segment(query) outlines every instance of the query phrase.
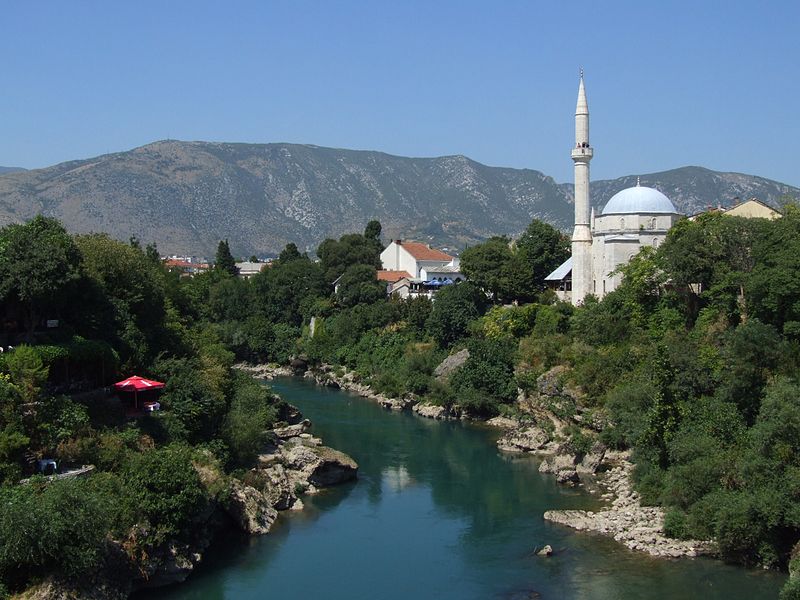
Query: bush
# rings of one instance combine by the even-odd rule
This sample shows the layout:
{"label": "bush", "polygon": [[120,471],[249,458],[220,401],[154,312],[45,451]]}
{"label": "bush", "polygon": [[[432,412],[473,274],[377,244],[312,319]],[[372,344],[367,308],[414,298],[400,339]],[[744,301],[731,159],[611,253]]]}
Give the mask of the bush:
{"label": "bush", "polygon": [[184,446],[172,445],[164,448],[131,455],[123,471],[123,477],[132,495],[127,500],[134,509],[139,521],[149,525],[147,542],[154,545],[174,537],[180,538],[189,532],[191,524],[202,511],[207,499],[198,475],[192,463],[191,450]]}
{"label": "bush", "polygon": [[111,511],[116,509],[114,497],[98,491],[91,479],[75,479],[47,482],[35,479],[30,484],[0,489],[0,502],[3,506],[0,516],[0,578],[15,589],[26,583],[28,577],[35,573],[53,573],[66,576],[83,578],[98,565],[102,557],[106,534],[112,523]]}

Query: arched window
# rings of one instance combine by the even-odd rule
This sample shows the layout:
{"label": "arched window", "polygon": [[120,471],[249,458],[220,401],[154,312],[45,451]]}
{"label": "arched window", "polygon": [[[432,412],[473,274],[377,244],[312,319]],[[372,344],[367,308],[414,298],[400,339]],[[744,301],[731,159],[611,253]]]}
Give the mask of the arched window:
{"label": "arched window", "polygon": [[655,248],[659,247],[658,246],[658,238],[653,238],[652,242],[652,246]]}
{"label": "arched window", "polygon": [[649,229],[653,230],[656,228],[656,224],[657,222],[655,217],[651,219],[650,220],[649,225]]}
{"label": "arched window", "polygon": [[620,229],[624,230],[625,228],[625,219],[620,217],[619,224]]}

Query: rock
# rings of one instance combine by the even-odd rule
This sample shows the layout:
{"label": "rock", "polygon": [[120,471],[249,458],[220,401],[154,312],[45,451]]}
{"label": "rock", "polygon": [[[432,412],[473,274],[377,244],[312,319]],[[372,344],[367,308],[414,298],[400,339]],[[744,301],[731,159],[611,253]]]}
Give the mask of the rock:
{"label": "rock", "polygon": [[577,456],[570,454],[565,454],[559,453],[554,456],[546,457],[539,466],[539,472],[555,474],[566,470],[571,471],[575,471],[575,467],[577,460]]}
{"label": "rock", "polygon": [[274,436],[280,440],[287,440],[305,433],[311,424],[310,420],[305,419],[300,423],[280,428],[276,428],[272,430]]}
{"label": "rock", "polygon": [[288,477],[285,467],[281,464],[276,464],[268,468],[259,470],[266,480],[265,487],[261,490],[270,505],[277,510],[285,510],[293,507],[297,500],[294,488]]}
{"label": "rock", "polygon": [[596,474],[602,464],[605,455],[606,449],[605,445],[600,442],[595,442],[589,453],[585,454],[581,460],[576,466],[576,469],[579,474]]}
{"label": "rock", "polygon": [[608,487],[613,498],[610,505],[596,512],[579,510],[567,510],[547,511],[544,515],[545,520],[564,525],[579,530],[599,532],[610,536],[630,549],[645,552],[654,556],[673,557],[685,556],[692,557],[704,554],[713,554],[716,550],[711,542],[695,540],[677,540],[666,537],[663,532],[664,511],[658,507],[644,507],[640,505],[638,495],[631,490],[630,475],[633,465],[625,460],[621,460],[619,464],[603,475],[602,483]]}
{"label": "rock", "polygon": [[425,402],[415,404],[412,408],[413,411],[421,416],[434,419],[442,420],[458,418],[457,414],[458,410],[453,410],[453,407],[446,407]]}
{"label": "rock", "polygon": [[288,403],[279,403],[278,420],[288,423],[290,425],[295,425],[300,423],[303,419],[302,414],[298,408]]}
{"label": "rock", "polygon": [[553,550],[551,546],[549,545],[545,545],[535,553],[539,556],[550,556],[553,554]]}
{"label": "rock", "polygon": [[441,380],[448,378],[452,373],[464,364],[469,357],[469,352],[467,349],[463,349],[447,357],[435,368],[433,374],[436,379]]}
{"label": "rock", "polygon": [[566,366],[562,365],[557,365],[552,368],[538,377],[536,382],[537,386],[537,390],[539,394],[547,396],[560,396],[562,392],[563,388],[562,376],[568,370]]}
{"label": "rock", "polygon": [[519,421],[511,418],[501,416],[497,416],[490,419],[486,421],[486,424],[497,428],[510,430],[517,429],[520,425]]}
{"label": "rock", "polygon": [[324,446],[315,449],[315,452],[320,462],[314,469],[308,478],[309,482],[316,486],[323,487],[340,484],[357,478],[358,465],[352,458],[344,453]]}
{"label": "rock", "polygon": [[576,470],[572,469],[564,469],[556,472],[556,479],[558,483],[574,485],[580,482],[580,479]]}
{"label": "rock", "polygon": [[231,492],[227,502],[224,507],[227,513],[242,531],[249,534],[263,534],[268,533],[277,516],[277,512],[272,506],[269,499],[261,492],[234,479],[231,488]]}
{"label": "rock", "polygon": [[300,374],[306,372],[308,368],[308,361],[301,357],[294,357],[290,362],[290,366],[295,374]]}
{"label": "rock", "polygon": [[549,441],[549,435],[541,428],[535,426],[531,426],[521,429],[517,429],[509,432],[497,441],[497,446],[502,450],[516,452],[530,452],[542,449]]}

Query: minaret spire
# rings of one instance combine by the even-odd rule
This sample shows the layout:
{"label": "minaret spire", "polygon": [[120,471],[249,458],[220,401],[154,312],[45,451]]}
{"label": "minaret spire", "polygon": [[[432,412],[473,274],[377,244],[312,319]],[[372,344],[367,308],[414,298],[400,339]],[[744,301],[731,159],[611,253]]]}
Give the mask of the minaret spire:
{"label": "minaret spire", "polygon": [[583,70],[581,67],[578,95],[575,116],[575,138],[576,142],[571,154],[574,165],[575,187],[575,226],[572,238],[572,303],[576,305],[582,303],[586,295],[593,293],[592,254],[592,237],[590,225],[589,178],[589,164],[593,156],[593,150],[589,142],[589,113],[584,82]]}

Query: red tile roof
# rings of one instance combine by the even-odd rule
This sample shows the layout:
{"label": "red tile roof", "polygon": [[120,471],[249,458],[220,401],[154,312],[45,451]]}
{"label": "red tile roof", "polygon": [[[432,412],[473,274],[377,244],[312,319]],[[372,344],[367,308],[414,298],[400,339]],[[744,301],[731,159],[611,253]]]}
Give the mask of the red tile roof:
{"label": "red tile roof", "polygon": [[377,279],[381,281],[385,281],[390,283],[394,283],[404,278],[411,278],[411,275],[407,271],[401,270],[400,271],[394,270],[377,270]]}
{"label": "red tile roof", "polygon": [[429,261],[451,261],[453,257],[441,251],[434,249],[424,243],[403,241],[399,244],[410,253],[416,260]]}

